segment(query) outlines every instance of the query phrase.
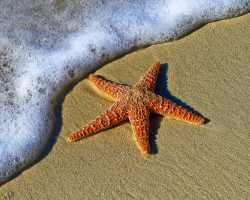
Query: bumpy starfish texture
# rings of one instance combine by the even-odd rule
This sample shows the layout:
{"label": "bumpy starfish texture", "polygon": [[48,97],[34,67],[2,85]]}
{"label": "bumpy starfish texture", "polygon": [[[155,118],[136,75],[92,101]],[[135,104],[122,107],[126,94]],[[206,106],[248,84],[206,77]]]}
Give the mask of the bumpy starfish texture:
{"label": "bumpy starfish texture", "polygon": [[158,95],[153,92],[156,84],[156,82],[160,67],[160,63],[156,61],[148,70],[138,83],[133,86],[123,85],[106,79],[98,75],[90,74],[89,78],[99,90],[105,93],[116,101],[107,111],[85,126],[78,131],[68,136],[68,141],[75,141],[92,134],[111,127],[120,122],[129,118],[132,126],[136,143],[143,154],[150,153],[149,136],[149,116],[151,112],[170,116],[178,120],[181,120],[195,124],[204,124],[204,118],[193,113],[171,101]]}

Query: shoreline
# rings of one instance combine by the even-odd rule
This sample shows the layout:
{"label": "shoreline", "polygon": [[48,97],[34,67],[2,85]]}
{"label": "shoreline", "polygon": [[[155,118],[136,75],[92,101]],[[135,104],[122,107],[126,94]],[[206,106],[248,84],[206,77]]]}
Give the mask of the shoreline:
{"label": "shoreline", "polygon": [[[87,79],[81,80],[65,98],[62,107],[62,127],[56,142],[49,154],[35,165],[24,171],[19,176],[3,185],[0,189],[0,198],[5,194],[11,194],[10,199],[51,199],[55,198],[64,199],[76,199],[83,197],[90,199],[96,197],[101,197],[94,191],[103,191],[102,198],[123,198],[128,196],[147,199],[155,195],[162,197],[167,194],[171,197],[181,198],[190,195],[201,198],[246,197],[250,195],[245,188],[249,187],[246,182],[235,177],[244,177],[250,170],[248,163],[244,159],[249,149],[247,133],[250,129],[246,119],[242,119],[242,116],[246,116],[249,105],[247,92],[247,78],[250,73],[249,64],[250,59],[247,45],[250,41],[247,37],[250,32],[249,24],[250,13],[240,17],[211,23],[177,41],[154,45],[128,54],[94,72],[114,81],[133,85],[156,58],[167,65],[166,70],[160,76],[160,80],[170,95],[190,106],[209,119],[210,123],[204,127],[194,126],[181,122],[160,117],[152,118],[153,129],[152,133],[158,152],[147,159],[142,159],[133,140],[130,124],[126,122],[76,143],[70,144],[65,141],[68,134],[77,129],[97,116],[113,104],[95,92]],[[227,183],[227,179],[233,180],[237,179],[233,182]],[[164,87],[158,91],[161,94]],[[237,169],[237,163],[242,164]],[[167,77],[164,83],[163,76]],[[232,107],[223,107],[228,104]],[[233,134],[239,131],[239,135]],[[231,108],[234,113],[229,112]],[[175,194],[176,189],[179,193]]]}

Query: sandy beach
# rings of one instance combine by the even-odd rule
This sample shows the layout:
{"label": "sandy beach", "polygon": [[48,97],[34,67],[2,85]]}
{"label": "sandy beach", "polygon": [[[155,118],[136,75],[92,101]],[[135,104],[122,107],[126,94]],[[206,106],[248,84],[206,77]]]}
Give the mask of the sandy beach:
{"label": "sandy beach", "polygon": [[156,92],[161,95],[172,99],[200,113],[210,120],[208,124],[198,126],[156,115],[151,116],[151,143],[153,152],[147,159],[141,155],[133,139],[133,132],[128,121],[75,143],[70,143],[66,141],[68,135],[77,130],[105,111],[113,103],[97,93],[90,81],[86,78],[80,82],[67,94],[57,115],[59,124],[57,126],[60,132],[53,148],[43,159],[12,180],[0,187],[0,199],[148,199],[250,199],[250,139],[249,135],[250,131],[249,117],[250,111],[250,95],[249,91],[250,83],[250,13],[237,18],[210,23],[196,31],[177,41],[152,46],[129,54],[104,66],[95,73],[115,81],[132,85],[139,79],[153,62],[158,60],[162,63]]}

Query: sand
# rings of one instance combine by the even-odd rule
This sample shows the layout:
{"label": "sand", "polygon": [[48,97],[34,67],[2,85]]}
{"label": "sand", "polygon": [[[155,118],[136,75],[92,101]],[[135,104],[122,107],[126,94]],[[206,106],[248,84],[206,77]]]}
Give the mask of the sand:
{"label": "sand", "polygon": [[203,27],[197,31],[177,41],[155,45],[129,54],[105,66],[95,72],[115,81],[130,84],[134,84],[145,71],[156,59],[163,63],[158,85],[157,93],[187,105],[202,114],[211,121],[207,125],[198,126],[155,115],[151,116],[151,143],[153,147],[153,154],[146,158],[141,155],[134,141],[131,127],[128,121],[75,143],[68,143],[66,139],[68,135],[106,110],[113,103],[101,96],[94,90],[91,83],[86,78],[77,84],[65,98],[57,116],[57,127],[58,137],[51,151],[40,161],[0,188],[0,199],[148,199],[245,199],[250,198],[250,125],[249,121],[250,107],[250,95],[249,91],[250,83],[250,13],[237,18],[211,23]]}

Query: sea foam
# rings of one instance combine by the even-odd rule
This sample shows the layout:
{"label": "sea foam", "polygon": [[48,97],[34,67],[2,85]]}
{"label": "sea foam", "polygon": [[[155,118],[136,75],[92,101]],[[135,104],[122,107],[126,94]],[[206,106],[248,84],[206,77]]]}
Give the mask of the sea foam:
{"label": "sea foam", "polygon": [[71,82],[79,80],[85,75],[102,64],[135,48],[179,38],[203,24],[212,21],[240,15],[250,11],[250,0],[244,0],[146,0],[133,1],[127,0],[111,0],[95,1],[79,0],[75,1],[55,0],[40,1],[36,0],[1,0],[0,4],[1,8],[0,19],[0,131],[0,184],[16,173],[21,171],[24,167],[32,164],[46,145],[53,129],[54,116],[53,109],[56,104],[55,97]]}

